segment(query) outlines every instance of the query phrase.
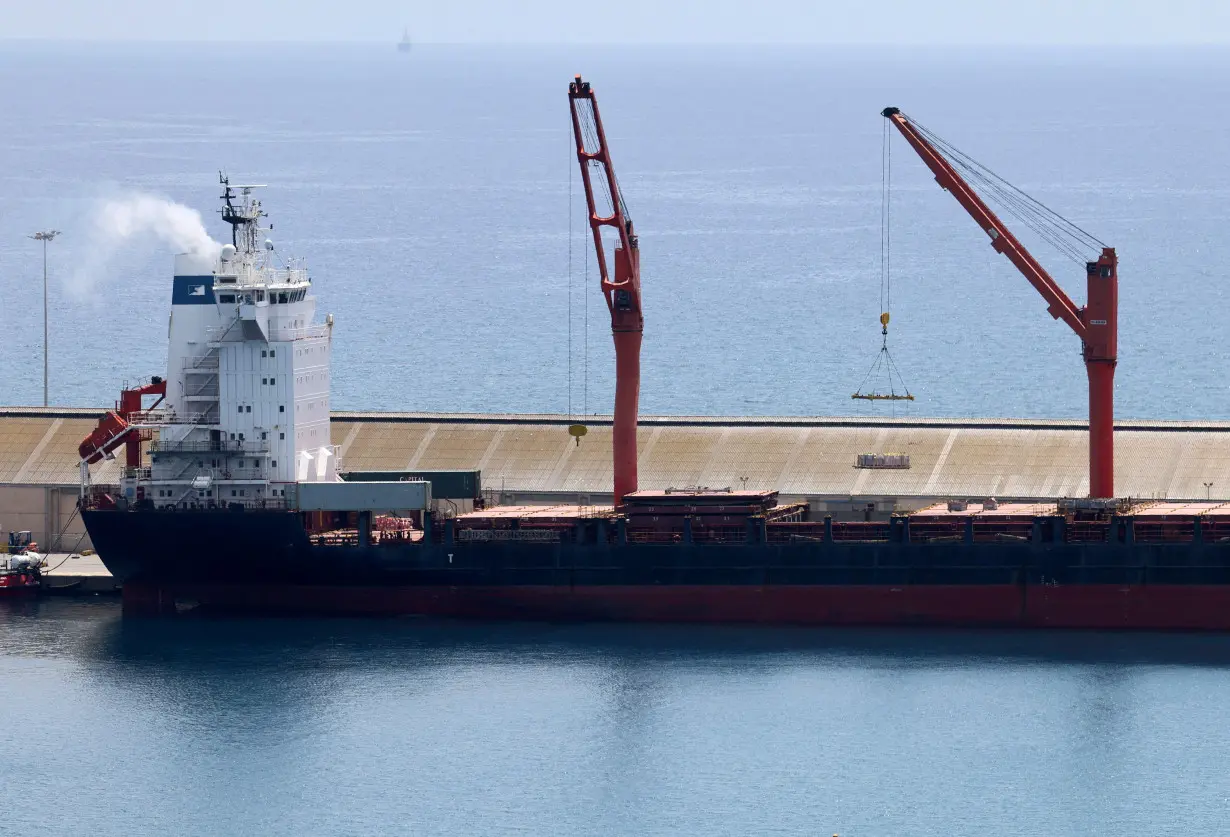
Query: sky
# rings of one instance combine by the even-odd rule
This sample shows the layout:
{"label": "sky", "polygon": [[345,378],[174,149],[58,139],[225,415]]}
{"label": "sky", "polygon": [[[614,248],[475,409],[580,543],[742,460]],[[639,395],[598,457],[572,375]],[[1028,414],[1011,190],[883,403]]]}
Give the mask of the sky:
{"label": "sky", "polygon": [[602,43],[629,44],[783,43],[943,45],[1135,45],[1230,44],[1230,0],[607,0],[434,0],[427,2],[404,0],[67,0],[0,0],[0,39],[119,41],[352,41],[391,42],[408,26],[415,41],[425,43],[556,44]]}

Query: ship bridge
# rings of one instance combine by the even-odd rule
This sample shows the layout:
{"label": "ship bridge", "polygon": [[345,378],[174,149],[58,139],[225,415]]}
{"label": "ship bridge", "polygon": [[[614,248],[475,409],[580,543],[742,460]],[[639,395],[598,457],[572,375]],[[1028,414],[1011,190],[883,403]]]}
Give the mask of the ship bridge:
{"label": "ship bridge", "polygon": [[190,253],[175,257],[165,401],[159,410],[136,417],[144,430],[157,431],[159,442],[148,451],[148,468],[123,475],[122,495],[130,500],[152,500],[156,506],[217,504],[266,505],[285,497],[288,483],[336,480],[336,457],[329,430],[329,370],[332,318],[315,323],[316,301],[304,263],[280,256],[259,225],[265,214],[251,192],[256,186],[232,186],[224,179],[222,218],[233,226],[232,243],[221,246],[217,253]]}

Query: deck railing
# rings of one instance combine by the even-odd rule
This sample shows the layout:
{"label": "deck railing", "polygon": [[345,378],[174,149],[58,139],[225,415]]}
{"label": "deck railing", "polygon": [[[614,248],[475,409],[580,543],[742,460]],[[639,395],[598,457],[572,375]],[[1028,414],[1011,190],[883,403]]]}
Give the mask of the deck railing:
{"label": "deck railing", "polygon": [[1136,542],[1143,543],[1192,543],[1195,539],[1195,520],[1190,518],[1174,520],[1132,521],[1133,537]]}
{"label": "deck railing", "polygon": [[832,527],[834,542],[888,542],[890,538],[890,524],[886,522],[833,522]]}
{"label": "deck railing", "polygon": [[150,442],[149,453],[217,453],[252,454],[265,453],[269,451],[269,444],[267,440],[228,440],[230,439],[170,441],[160,439]]}
{"label": "deck railing", "polygon": [[1068,543],[1103,543],[1108,542],[1111,524],[1105,521],[1072,521],[1065,526],[1064,540]]}

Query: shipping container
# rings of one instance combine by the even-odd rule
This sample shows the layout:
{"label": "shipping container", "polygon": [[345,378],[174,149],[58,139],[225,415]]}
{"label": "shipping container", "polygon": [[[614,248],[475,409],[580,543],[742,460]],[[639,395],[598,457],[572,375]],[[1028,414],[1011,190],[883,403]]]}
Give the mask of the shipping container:
{"label": "shipping container", "polygon": [[387,512],[430,509],[432,495],[431,484],[424,481],[344,481],[340,482],[306,482],[297,484],[297,508],[301,511],[374,511]]}
{"label": "shipping container", "polygon": [[359,471],[345,472],[341,476],[344,481],[391,482],[423,481],[431,484],[431,494],[434,499],[462,500],[479,498],[481,494],[481,472],[477,470],[434,470],[432,471]]}

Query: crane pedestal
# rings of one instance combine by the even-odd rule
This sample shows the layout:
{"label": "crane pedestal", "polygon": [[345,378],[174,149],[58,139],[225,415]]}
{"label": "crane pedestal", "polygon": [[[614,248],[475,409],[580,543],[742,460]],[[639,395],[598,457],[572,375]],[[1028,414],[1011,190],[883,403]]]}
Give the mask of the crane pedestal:
{"label": "crane pedestal", "polygon": [[1089,411],[1090,423],[1089,452],[1090,498],[1114,498],[1113,397],[1114,375],[1117,362],[1113,360],[1088,360],[1086,364],[1089,386]]}

